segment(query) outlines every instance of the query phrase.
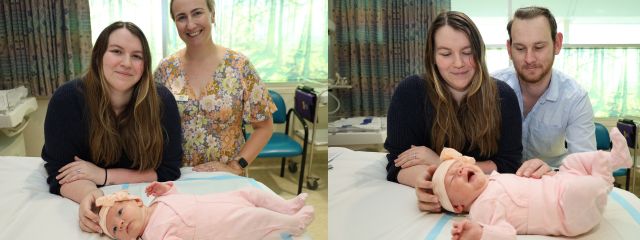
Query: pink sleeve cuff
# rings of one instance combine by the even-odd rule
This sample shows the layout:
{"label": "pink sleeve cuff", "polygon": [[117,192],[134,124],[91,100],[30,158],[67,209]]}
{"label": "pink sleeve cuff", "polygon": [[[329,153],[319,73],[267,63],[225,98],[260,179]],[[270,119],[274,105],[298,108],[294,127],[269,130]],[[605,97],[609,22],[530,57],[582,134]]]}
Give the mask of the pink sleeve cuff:
{"label": "pink sleeve cuff", "polygon": [[504,226],[488,225],[480,223],[480,224],[483,228],[481,240],[516,240],[516,232],[514,228],[510,226]]}

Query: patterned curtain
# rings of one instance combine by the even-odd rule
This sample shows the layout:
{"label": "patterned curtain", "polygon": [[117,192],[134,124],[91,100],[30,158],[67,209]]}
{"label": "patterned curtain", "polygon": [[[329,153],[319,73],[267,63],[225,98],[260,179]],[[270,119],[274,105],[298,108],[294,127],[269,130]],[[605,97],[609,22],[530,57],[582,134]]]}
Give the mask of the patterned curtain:
{"label": "patterned curtain", "polygon": [[36,96],[49,96],[63,83],[81,75],[89,64],[91,52],[91,28],[89,14],[89,4],[87,0],[62,0],[34,0],[30,1],[14,0],[3,0],[0,5],[0,89],[10,89],[22,85],[30,89],[31,93]]}
{"label": "patterned curtain", "polygon": [[335,24],[335,33],[332,37],[336,72],[347,79],[352,89],[334,89],[333,93],[340,99],[340,108],[336,114],[343,117],[358,116],[385,116],[394,90],[397,84],[407,76],[423,72],[424,55],[426,44],[426,36],[428,27],[437,14],[450,9],[450,0],[410,0],[400,1],[378,0],[334,0],[332,12]]}

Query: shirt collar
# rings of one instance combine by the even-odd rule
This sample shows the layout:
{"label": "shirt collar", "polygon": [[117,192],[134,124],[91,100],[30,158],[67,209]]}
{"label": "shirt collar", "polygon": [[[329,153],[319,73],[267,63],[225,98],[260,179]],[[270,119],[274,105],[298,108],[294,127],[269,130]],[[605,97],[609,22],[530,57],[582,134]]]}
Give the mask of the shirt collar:
{"label": "shirt collar", "polygon": [[[554,102],[558,100],[559,94],[560,84],[559,79],[561,77],[557,74],[555,69],[552,69],[551,75],[551,79],[549,85],[549,86],[545,91],[541,97],[541,99],[545,99],[541,103],[545,101],[549,101]],[[519,102],[521,103],[523,102],[520,82],[517,76],[517,74],[515,80],[514,90],[519,98]],[[522,109],[523,107],[521,104],[520,108]]]}
{"label": "shirt collar", "polygon": [[559,95],[559,87],[560,89],[559,77],[555,69],[552,69],[550,83],[548,89],[546,90],[544,95],[546,95],[545,99],[548,101],[554,102],[558,99]]}

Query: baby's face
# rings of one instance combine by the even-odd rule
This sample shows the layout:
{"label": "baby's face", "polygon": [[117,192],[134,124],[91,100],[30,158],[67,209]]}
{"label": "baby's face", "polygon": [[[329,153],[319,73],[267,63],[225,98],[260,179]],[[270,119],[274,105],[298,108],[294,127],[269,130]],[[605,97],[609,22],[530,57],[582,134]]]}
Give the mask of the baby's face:
{"label": "baby's face", "polygon": [[144,226],[144,218],[142,210],[143,206],[139,206],[135,200],[124,201],[116,202],[109,210],[106,217],[106,226],[111,235],[120,240],[136,239],[143,234]]}
{"label": "baby's face", "polygon": [[487,183],[488,179],[484,173],[477,165],[461,161],[456,161],[449,169],[444,178],[445,188],[451,202],[454,207],[461,204],[467,207],[484,189]]}

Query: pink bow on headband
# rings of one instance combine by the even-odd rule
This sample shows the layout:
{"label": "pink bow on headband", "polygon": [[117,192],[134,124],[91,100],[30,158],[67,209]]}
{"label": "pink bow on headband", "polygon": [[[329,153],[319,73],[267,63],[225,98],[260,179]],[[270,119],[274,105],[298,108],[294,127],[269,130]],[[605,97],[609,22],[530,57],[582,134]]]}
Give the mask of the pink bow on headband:
{"label": "pink bow on headband", "polygon": [[441,161],[450,160],[458,160],[469,163],[475,163],[475,159],[473,157],[465,156],[464,156],[456,150],[452,148],[448,148],[444,147],[440,155],[440,159]]}
{"label": "pink bow on headband", "polygon": [[106,206],[110,207],[114,205],[116,203],[115,202],[131,200],[138,200],[137,203],[138,201],[141,205],[141,199],[139,196],[131,195],[126,191],[125,190],[121,190],[112,194],[104,196],[97,198],[95,203],[98,207],[102,206]]}

